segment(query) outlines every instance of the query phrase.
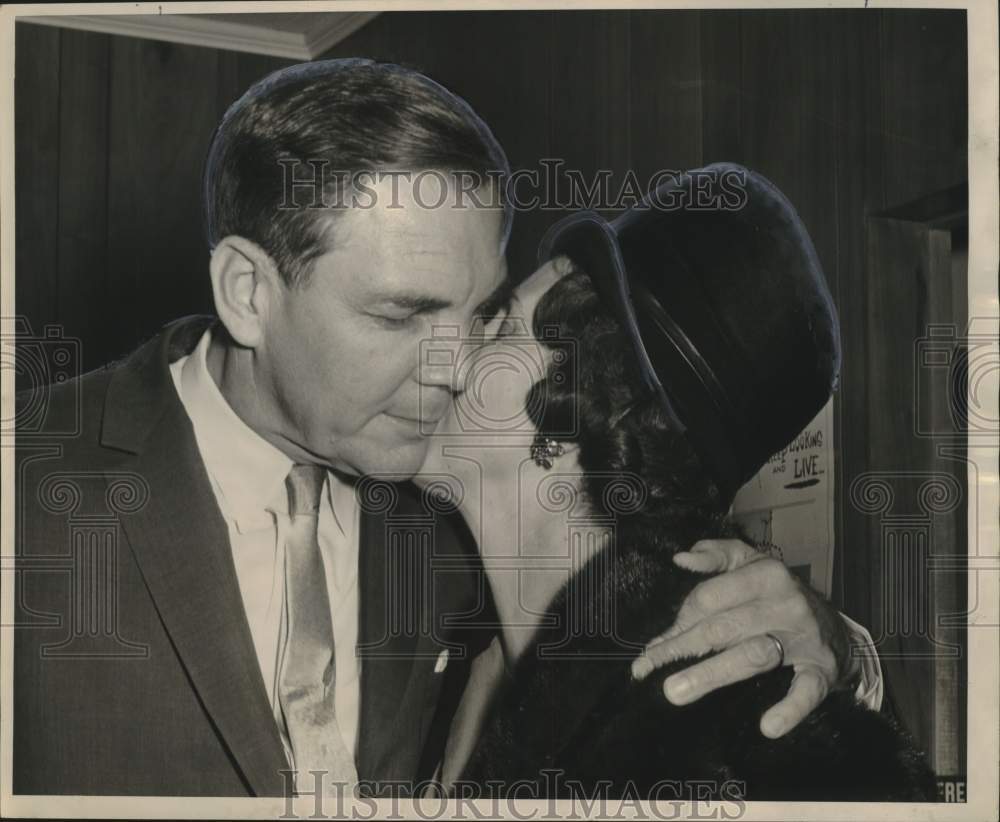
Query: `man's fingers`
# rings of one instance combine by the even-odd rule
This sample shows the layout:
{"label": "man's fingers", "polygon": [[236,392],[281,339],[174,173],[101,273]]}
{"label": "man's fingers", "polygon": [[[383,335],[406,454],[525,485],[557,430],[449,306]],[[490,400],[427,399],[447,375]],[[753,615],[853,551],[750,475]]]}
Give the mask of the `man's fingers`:
{"label": "man's fingers", "polygon": [[786,586],[796,584],[785,566],[776,559],[764,558],[750,564],[699,583],[686,597],[673,624],[657,641],[670,639],[679,635],[703,620],[780,591]]}
{"label": "man's fingers", "polygon": [[689,551],[684,551],[676,553],[673,558],[675,564],[690,571],[698,573],[720,573],[727,569],[728,558],[724,550],[712,545],[699,550],[699,546],[705,543],[698,543]]}
{"label": "man's fingers", "polygon": [[756,626],[768,623],[768,615],[765,611],[766,607],[758,603],[752,603],[726,611],[720,614],[708,617],[679,634],[657,638],[647,645],[643,654],[634,661],[632,667],[632,677],[640,680],[656,669],[676,660],[702,656],[715,651],[721,651],[750,637],[749,631],[757,634]]}
{"label": "man's fingers", "polygon": [[759,635],[750,638],[735,646],[668,678],[664,684],[664,692],[668,699],[677,706],[687,704],[718,688],[746,679],[776,667],[782,661],[776,644],[767,636]]}
{"label": "man's fingers", "polygon": [[698,542],[688,551],[678,553],[674,555],[674,563],[688,570],[700,573],[720,573],[736,569],[766,556],[740,540],[732,539],[706,539]]}
{"label": "man's fingers", "polygon": [[792,730],[822,702],[829,690],[828,678],[818,669],[810,667],[797,670],[786,697],[767,711],[761,719],[760,728],[762,733],[769,738],[777,738]]}

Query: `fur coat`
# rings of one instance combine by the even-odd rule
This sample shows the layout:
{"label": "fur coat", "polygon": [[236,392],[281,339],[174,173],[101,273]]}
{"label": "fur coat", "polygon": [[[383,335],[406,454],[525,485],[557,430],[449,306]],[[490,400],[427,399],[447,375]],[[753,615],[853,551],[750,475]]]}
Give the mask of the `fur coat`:
{"label": "fur coat", "polygon": [[772,741],[761,734],[758,723],[765,710],[787,694],[793,671],[787,666],[720,689],[687,706],[674,706],[664,698],[662,687],[665,678],[693,661],[678,661],[637,682],[631,678],[630,665],[644,643],[668,629],[688,592],[704,578],[673,565],[670,549],[651,531],[628,536],[629,549],[607,549],[584,566],[560,592],[492,711],[461,779],[481,787],[496,779],[490,793],[553,797],[594,796],[674,799],[695,798],[820,801],[866,800],[934,801],[934,780],[922,754],[897,722],[855,702],[853,692],[833,692],[805,721],[783,737]]}

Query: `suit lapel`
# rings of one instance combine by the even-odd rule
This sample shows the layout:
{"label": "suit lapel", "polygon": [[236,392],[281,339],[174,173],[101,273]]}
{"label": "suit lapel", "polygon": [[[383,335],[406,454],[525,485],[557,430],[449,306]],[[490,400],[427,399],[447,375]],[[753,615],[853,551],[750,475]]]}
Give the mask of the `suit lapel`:
{"label": "suit lapel", "polygon": [[[282,795],[284,786],[279,770],[287,767],[282,745],[260,673],[233,562],[227,529],[218,509],[188,419],[174,391],[167,367],[169,337],[178,335],[168,332],[163,342],[140,351],[109,388],[102,442],[133,453],[124,463],[149,484],[149,502],[137,512],[122,516],[122,524],[158,613],[202,703],[253,793],[260,795]],[[129,408],[131,396],[144,406],[141,413]]]}
{"label": "suit lapel", "polygon": [[[361,657],[361,709],[358,757],[358,774],[363,779],[388,779],[412,776],[412,773],[400,772],[397,763],[418,760],[423,741],[420,737],[422,702],[413,703],[420,684],[415,676],[414,666],[424,603],[419,590],[420,573],[413,573],[412,561],[420,561],[417,552],[389,534],[394,518],[415,505],[406,494],[407,486],[396,486],[400,493],[399,501],[388,518],[385,512],[362,509],[360,535],[359,578],[361,606],[358,652]],[[417,614],[403,614],[399,610],[405,603],[418,608]],[[415,630],[399,630],[408,623]]]}

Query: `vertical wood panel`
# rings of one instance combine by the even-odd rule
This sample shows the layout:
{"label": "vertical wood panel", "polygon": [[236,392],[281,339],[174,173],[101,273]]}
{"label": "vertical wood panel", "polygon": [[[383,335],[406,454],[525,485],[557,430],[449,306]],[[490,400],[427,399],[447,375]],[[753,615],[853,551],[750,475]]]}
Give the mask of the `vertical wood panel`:
{"label": "vertical wood panel", "polygon": [[967,69],[966,14],[962,11],[918,10],[884,11],[883,38],[880,51],[884,84],[883,102],[884,156],[888,205],[905,202],[963,180],[967,175],[967,103],[965,93]]}
{"label": "vertical wood panel", "polygon": [[737,161],[742,153],[741,131],[742,107],[742,13],[726,11],[722,12],[701,12],[700,47],[703,82],[702,91],[702,118],[703,160],[705,164],[724,160]]}
{"label": "vertical wood panel", "polygon": [[57,299],[58,269],[58,203],[60,30],[45,26],[15,23],[15,119],[17,130],[15,144],[15,186],[16,210],[15,255],[16,275],[15,300],[17,312],[29,320],[35,333],[41,333],[44,324],[62,320]]}
{"label": "vertical wood panel", "polygon": [[828,217],[834,201],[834,149],[840,129],[831,116],[831,79],[834,75],[834,63],[844,56],[832,52],[828,12],[771,11],[744,18],[742,54],[743,75],[742,136],[743,157],[749,166],[769,177],[788,196],[807,226],[829,281],[836,275],[835,224]]}
{"label": "vertical wood panel", "polygon": [[[631,56],[629,12],[557,12],[552,17],[553,33],[549,51],[550,94],[549,141],[552,157],[564,161],[566,170],[582,172],[584,182],[589,185],[600,171],[610,171],[610,192],[616,193],[632,163],[630,148]],[[572,201],[572,194],[564,177],[559,182],[558,205],[575,210],[586,204]],[[560,208],[551,213],[552,223],[565,212]],[[606,211],[604,216],[613,217],[615,213]]]}
{"label": "vertical wood panel", "polygon": [[[107,219],[109,36],[86,32],[64,31],[61,42],[60,169],[58,184],[59,232],[57,241],[59,266],[58,298],[60,306],[103,306],[107,297],[106,289],[108,224]],[[84,371],[96,368],[114,354],[106,312],[98,310],[64,312],[67,332],[83,341],[81,353]]]}
{"label": "vertical wood panel", "polygon": [[[449,66],[447,72],[441,74],[441,81],[466,99],[487,123],[506,153],[512,169],[537,169],[540,159],[551,155],[549,127],[551,90],[547,81],[548,53],[552,37],[553,16],[552,12],[532,12],[520,14],[465,13],[460,21],[469,42],[478,44],[464,59]],[[515,213],[507,257],[511,275],[518,279],[528,276],[535,268],[538,241],[552,219],[550,215],[537,209],[519,209]],[[506,44],[499,71],[496,50],[481,47],[489,41]],[[456,31],[455,38],[461,38],[463,33]]]}
{"label": "vertical wood panel", "polygon": [[[552,12],[501,14],[486,12],[451,13],[435,23],[434,15],[426,15],[434,25],[433,36],[440,42],[455,43],[453,48],[438,48],[424,57],[424,67],[430,76],[466,100],[488,125],[503,148],[513,169],[537,169],[539,160],[550,155],[551,91],[548,80],[548,54],[551,49],[554,17]],[[534,271],[538,241],[553,216],[534,208],[516,211],[507,257],[511,275],[519,280]],[[505,45],[501,58],[497,49],[486,47],[490,43]]]}
{"label": "vertical wood panel", "polygon": [[[930,639],[942,644],[932,647],[941,654],[933,662],[933,671],[927,676],[934,695],[932,764],[937,774],[965,773],[965,710],[959,699],[958,680],[961,674],[961,659],[967,657],[966,628],[937,621],[939,615],[965,613],[967,599],[966,582],[953,572],[930,574],[931,608],[936,618],[930,629]],[[966,331],[967,277],[964,269],[953,270],[954,258],[953,235],[950,229],[933,229],[928,232],[928,279],[921,290],[926,297],[918,320],[924,328],[920,336],[927,337],[931,325],[954,325],[957,339]],[[935,556],[960,557],[968,552],[967,530],[968,508],[966,449],[960,446],[956,459],[934,439],[923,439],[918,449],[920,461],[936,474],[949,477],[963,490],[961,504],[951,513],[934,517],[933,548]],[[924,368],[924,373],[914,373],[915,400],[920,406],[920,416],[934,419],[934,430],[955,430],[951,374],[937,369],[931,377]],[[949,656],[945,643],[958,646],[961,655]],[[954,292],[953,283],[964,286],[957,301],[953,303]]]}
{"label": "vertical wood panel", "polygon": [[[914,422],[912,369],[899,366],[912,356],[912,344],[920,335],[919,320],[926,292],[922,295],[918,283],[928,277],[926,226],[894,220],[877,220],[870,223],[868,270],[879,274],[871,278],[868,289],[868,311],[866,320],[868,352],[866,360],[871,378],[866,431],[870,453],[868,470],[889,471],[900,475],[887,480],[897,499],[890,512],[894,515],[915,511],[917,481],[907,478],[904,472],[928,468],[918,456],[912,437]],[[873,591],[872,629],[895,703],[920,744],[928,746],[932,743],[933,713],[932,664],[918,653],[908,659],[906,651],[926,652],[926,637],[900,635],[898,628],[892,633],[891,619],[902,612],[911,613],[927,603],[917,603],[908,586],[917,575],[901,573],[891,562],[894,557],[915,556],[914,545],[892,553],[881,532],[883,516],[869,516],[871,538],[867,548],[873,555],[873,578],[878,582]],[[891,633],[883,638],[887,625]],[[884,330],[892,328],[891,338]]]}
{"label": "vertical wood panel", "polygon": [[867,311],[865,215],[883,207],[880,123],[881,115],[881,76],[878,58],[882,15],[859,10],[833,11],[830,22],[836,63],[840,68],[831,101],[833,121],[838,125],[834,207],[837,284],[835,295],[842,321],[843,368],[835,408],[837,458],[836,471],[837,543],[834,571],[835,604],[865,624],[871,625],[874,599],[873,546],[878,545],[878,535],[871,531],[871,521],[852,506],[849,491],[851,481],[869,466],[869,438],[858,434],[858,421],[867,418],[869,392],[867,358],[867,335],[863,320]]}
{"label": "vertical wood panel", "polygon": [[[948,373],[943,369],[900,367],[901,363],[916,363],[917,344],[928,337],[929,325],[951,324],[965,309],[951,305],[952,242],[950,230],[930,228],[927,223],[879,217],[869,223],[869,270],[880,272],[869,284],[869,333],[871,380],[877,387],[870,396],[867,432],[871,442],[872,465],[883,470],[890,502],[879,516],[869,516],[876,531],[893,516],[898,528],[926,532],[926,555],[914,547],[894,554],[883,536],[873,563],[874,577],[884,583],[876,589],[872,630],[897,705],[938,774],[955,775],[964,767],[964,734],[957,689],[961,650],[964,642],[964,630],[938,625],[939,614],[962,612],[964,585],[951,573],[932,573],[927,559],[965,554],[966,547],[960,538],[967,511],[965,491],[957,499],[949,492],[936,501],[920,498],[922,485],[932,477],[941,483],[950,476],[958,488],[965,488],[964,465],[938,453],[940,439],[917,436],[920,429],[946,433],[953,428]],[[939,337],[934,347],[939,356],[954,339]],[[911,567],[902,575],[893,560],[906,558]],[[900,612],[911,619],[910,631],[898,626]],[[950,510],[939,502],[950,497],[956,504]]]}
{"label": "vertical wood panel", "polygon": [[644,186],[651,176],[661,169],[689,169],[701,165],[703,149],[702,120],[703,95],[701,49],[701,12],[684,11],[668,16],[661,12],[635,11],[631,13],[630,40],[630,118],[632,166]]}
{"label": "vertical wood panel", "polygon": [[322,58],[360,57],[393,62],[424,72],[435,79],[451,65],[474,50],[481,50],[484,44],[463,24],[476,15],[468,12],[428,12],[414,11],[384,13],[325,53]]}
{"label": "vertical wood panel", "polygon": [[187,314],[211,310],[211,292],[207,269],[207,247],[203,235],[200,196],[200,177],[206,148],[217,121],[216,54],[211,50],[143,40],[112,39],[111,126],[109,169],[109,293],[114,296],[121,316],[120,353],[124,353],[169,320]]}

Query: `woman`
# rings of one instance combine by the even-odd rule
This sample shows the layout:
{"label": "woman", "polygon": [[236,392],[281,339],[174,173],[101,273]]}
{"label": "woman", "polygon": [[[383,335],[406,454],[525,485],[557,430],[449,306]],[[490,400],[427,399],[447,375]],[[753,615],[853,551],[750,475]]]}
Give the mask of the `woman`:
{"label": "woman", "polygon": [[857,705],[848,690],[834,692],[797,729],[776,740],[762,736],[756,717],[786,694],[793,671],[781,667],[678,708],[662,698],[663,680],[692,661],[678,659],[640,680],[632,675],[644,644],[671,627],[685,597],[702,578],[671,561],[700,539],[736,535],[725,516],[736,490],[815,416],[834,389],[840,366],[838,321],[811,243],[791,205],[766,179],[737,166],[719,164],[684,176],[658,190],[648,204],[609,224],[594,214],[578,214],[554,227],[542,245],[543,267],[518,288],[508,316],[496,318],[485,330],[494,339],[464,365],[464,392],[438,432],[429,471],[453,476],[449,491],[478,540],[504,632],[510,679],[491,712],[461,778],[501,793],[535,782],[538,795],[606,794],[677,799],[678,783],[712,785],[717,798],[829,800],[931,800],[931,774],[907,736],[887,718]]}

